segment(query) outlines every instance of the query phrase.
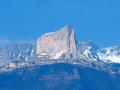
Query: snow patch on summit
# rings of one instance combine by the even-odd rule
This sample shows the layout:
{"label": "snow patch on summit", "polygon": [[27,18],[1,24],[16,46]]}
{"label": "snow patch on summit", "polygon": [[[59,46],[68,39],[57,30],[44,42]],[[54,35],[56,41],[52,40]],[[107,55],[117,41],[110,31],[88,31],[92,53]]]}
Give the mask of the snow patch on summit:
{"label": "snow patch on summit", "polygon": [[114,47],[110,47],[101,49],[102,50],[97,53],[100,59],[101,60],[105,62],[119,63],[120,63],[120,46],[112,46]]}
{"label": "snow patch on summit", "polygon": [[118,63],[120,63],[120,56],[112,55],[109,56],[108,57],[107,55],[106,60],[111,60],[111,62]]}

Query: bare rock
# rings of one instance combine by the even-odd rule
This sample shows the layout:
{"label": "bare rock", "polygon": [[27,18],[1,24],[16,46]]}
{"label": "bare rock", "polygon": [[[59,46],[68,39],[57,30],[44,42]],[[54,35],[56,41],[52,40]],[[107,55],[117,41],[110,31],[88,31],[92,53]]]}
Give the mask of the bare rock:
{"label": "bare rock", "polygon": [[46,55],[48,55],[53,58],[56,59],[60,57],[65,53],[68,52],[72,54],[72,56],[75,56],[76,51],[76,47],[75,36],[73,28],[70,26],[66,25],[66,26],[59,30],[55,32],[48,33],[42,36],[37,39],[37,43],[36,54],[40,57]]}

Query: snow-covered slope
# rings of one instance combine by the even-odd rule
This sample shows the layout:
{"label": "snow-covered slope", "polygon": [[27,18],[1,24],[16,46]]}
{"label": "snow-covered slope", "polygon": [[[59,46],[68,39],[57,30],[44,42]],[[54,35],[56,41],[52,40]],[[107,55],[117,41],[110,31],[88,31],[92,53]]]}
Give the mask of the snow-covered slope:
{"label": "snow-covered slope", "polygon": [[20,62],[21,61],[34,60],[35,56],[35,46],[31,44],[25,43],[21,44],[17,44],[11,45],[7,45],[3,48],[0,49],[0,66],[4,66],[2,65],[7,64],[13,61],[19,61]]}
{"label": "snow-covered slope", "polygon": [[120,46],[112,46],[114,47],[109,47],[101,49],[98,53],[97,53],[101,61],[102,60],[106,62],[120,63]]}
{"label": "snow-covered slope", "polygon": [[92,42],[79,42],[78,45],[78,49],[79,53],[85,56],[84,58],[88,59],[87,60],[91,59],[97,61],[95,60],[100,60],[105,62],[108,63],[120,63],[120,46],[119,45],[117,46],[102,48],[98,47],[97,45]]}
{"label": "snow-covered slope", "polygon": [[[78,42],[77,45],[77,50],[79,54],[84,56],[84,60],[86,57],[87,61],[89,59],[96,61],[100,59],[99,58],[97,54],[98,50],[99,52],[99,47],[97,45],[90,41],[86,41],[88,42]],[[81,58],[80,55],[79,58]]]}

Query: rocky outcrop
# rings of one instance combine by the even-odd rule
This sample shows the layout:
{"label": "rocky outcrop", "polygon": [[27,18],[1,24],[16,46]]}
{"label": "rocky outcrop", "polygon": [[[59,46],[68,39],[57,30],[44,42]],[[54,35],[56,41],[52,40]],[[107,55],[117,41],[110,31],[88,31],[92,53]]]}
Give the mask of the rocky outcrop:
{"label": "rocky outcrop", "polygon": [[57,59],[65,58],[70,59],[70,58],[75,59],[82,59],[92,61],[98,61],[100,60],[105,62],[109,62],[120,63],[120,48],[119,46],[115,47],[107,48],[102,49],[98,47],[98,46],[91,42],[77,42],[76,44],[74,29],[70,26],[66,25],[68,26],[66,26],[55,32],[48,33],[38,38],[37,41],[36,53],[39,59],[40,58]]}
{"label": "rocky outcrop", "polygon": [[[67,53],[68,58],[69,57],[73,57],[74,56],[75,58],[76,51],[76,47],[75,38],[74,31],[72,27],[67,25],[68,26],[66,26],[59,30],[55,32],[48,33],[42,36],[37,39],[37,44],[36,53],[38,56],[39,57],[47,56],[47,55],[52,58],[55,59],[56,59],[62,56],[65,57],[67,56],[63,55],[63,54]],[[69,56],[68,54],[69,52]]]}

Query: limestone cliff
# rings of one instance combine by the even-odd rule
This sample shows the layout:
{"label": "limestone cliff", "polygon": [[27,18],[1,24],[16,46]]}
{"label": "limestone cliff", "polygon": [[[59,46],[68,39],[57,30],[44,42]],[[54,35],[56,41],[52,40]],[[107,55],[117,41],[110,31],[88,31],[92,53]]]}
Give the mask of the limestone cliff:
{"label": "limestone cliff", "polygon": [[75,56],[76,52],[76,45],[74,31],[72,27],[67,25],[68,26],[63,27],[63,28],[55,32],[48,33],[42,36],[37,39],[37,43],[36,54],[41,57],[41,56],[48,55],[53,58],[56,59],[60,57],[64,54],[70,52],[68,53],[72,55],[70,56]]}

